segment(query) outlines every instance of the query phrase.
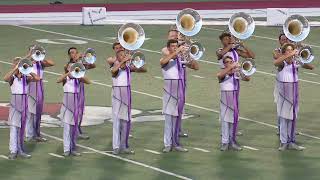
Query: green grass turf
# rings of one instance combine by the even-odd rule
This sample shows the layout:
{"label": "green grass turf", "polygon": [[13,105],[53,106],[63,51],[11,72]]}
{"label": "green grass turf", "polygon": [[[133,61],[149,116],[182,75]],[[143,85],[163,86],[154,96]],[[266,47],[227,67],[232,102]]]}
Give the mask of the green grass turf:
{"label": "green grass turf", "polygon": [[[143,151],[145,148],[158,151],[162,149],[163,122],[154,122],[134,123],[132,135],[136,138],[130,139],[130,144],[135,150],[137,154],[124,157],[194,179],[219,179],[223,180],[236,179],[267,179],[318,179],[320,164],[319,158],[320,140],[299,135],[297,141],[307,148],[304,152],[277,152],[279,141],[274,128],[251,122],[241,120],[240,127],[245,136],[238,137],[240,144],[258,148],[259,152],[245,149],[241,152],[220,152],[218,148],[220,139],[220,129],[217,113],[193,107],[186,106],[186,111],[196,117],[185,121],[183,125],[190,135],[188,139],[182,139],[182,143],[191,150],[187,153],[174,153],[158,155]],[[25,177],[29,179],[66,179],[71,180],[102,179],[177,179],[177,178],[142,167],[99,154],[85,154],[81,157],[71,158],[64,160],[47,155],[51,152],[62,154],[62,143],[51,138],[48,143],[42,144],[27,143],[27,149],[32,152],[33,158],[29,160],[8,161],[0,158],[0,179],[21,179]],[[256,73],[252,78],[252,82],[242,82],[241,86],[240,107],[240,116],[275,125],[275,107],[273,100],[274,77],[261,73]],[[189,71],[188,81],[187,102],[192,104],[211,109],[219,110],[219,85],[215,76],[219,69],[217,65],[200,62],[200,70],[196,72]],[[10,62],[13,57],[25,55],[27,45],[34,43],[36,39],[44,39],[71,38],[65,36],[21,28],[13,26],[1,26],[0,33],[2,38],[0,42],[1,60]],[[48,55],[54,59],[57,65],[46,70],[59,73],[63,71],[63,66],[67,60],[66,52],[68,47],[75,46],[82,50],[88,47],[92,47],[96,49],[98,55],[97,68],[87,73],[89,78],[111,85],[111,77],[105,66],[105,58],[112,55],[111,45],[99,42],[88,41],[86,45],[56,45],[42,44],[47,49]],[[320,136],[318,121],[320,114],[318,108],[320,104],[319,85],[306,82],[300,82],[300,95],[301,99],[298,126],[299,131],[316,136]],[[132,89],[161,97],[163,81],[153,77],[162,76],[159,62],[160,54],[144,51],[147,58],[148,74],[133,74]],[[119,26],[112,26],[31,26],[36,28],[90,38],[108,42],[112,42],[108,37],[115,36]],[[274,73],[274,68],[272,64],[271,52],[277,45],[277,41],[253,37],[245,43],[255,51],[258,70],[263,72]],[[101,125],[83,128],[92,138],[88,141],[79,141],[79,143],[99,150],[111,150],[112,132],[112,124],[108,122]],[[169,26],[151,25],[142,25],[150,40],[146,41],[142,48],[158,51],[164,46],[166,33]],[[86,87],[86,105],[111,106],[110,96],[111,90],[107,87],[93,84]],[[214,30],[203,29],[196,38],[203,43],[206,48],[206,53],[202,59],[216,63],[215,51],[219,46],[218,35],[222,32]],[[145,115],[148,110],[161,109],[163,101],[149,96],[133,93],[133,108],[142,110]],[[45,79],[49,81],[45,86],[45,96],[46,102],[62,102],[62,86],[55,83],[57,75],[45,74]],[[255,35],[276,38],[280,29],[268,27],[257,27]],[[6,154],[8,150],[8,141],[9,133],[8,129],[0,129],[0,154]],[[305,42],[319,46],[318,39],[320,32],[319,28],[313,28],[311,34]],[[7,84],[0,83],[1,94],[0,101],[9,102],[9,88]],[[42,128],[43,132],[62,138],[62,128]],[[311,75],[305,74],[306,70],[300,70],[300,78],[319,83],[319,75]],[[316,59],[314,63],[316,67],[313,73],[320,74],[318,57],[320,57],[319,47],[314,47]],[[3,77],[5,72],[9,70],[10,66],[0,62],[0,76]],[[212,152],[206,153],[195,150],[190,147],[204,148]],[[209,28],[224,29],[225,27],[213,26]],[[190,75],[198,75],[206,78],[200,79]]]}
{"label": "green grass turf", "polygon": [[[155,2],[208,2],[222,1],[220,0],[172,0],[174,1],[170,0],[59,0],[65,4],[99,4],[118,3],[136,3]],[[50,2],[54,2],[55,0],[10,0],[1,0],[0,3],[0,5],[15,5],[34,4],[32,5],[41,4],[49,4]],[[223,0],[226,1],[245,1],[243,0]],[[255,0],[245,0],[248,1],[257,1]]]}

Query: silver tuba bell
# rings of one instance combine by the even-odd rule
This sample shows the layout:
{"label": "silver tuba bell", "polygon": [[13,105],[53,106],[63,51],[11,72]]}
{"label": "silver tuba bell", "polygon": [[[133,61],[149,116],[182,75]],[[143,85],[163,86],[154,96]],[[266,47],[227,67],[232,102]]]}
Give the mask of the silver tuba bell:
{"label": "silver tuba bell", "polygon": [[21,73],[25,75],[29,75],[33,70],[33,64],[31,60],[27,59],[24,59],[20,60],[20,61],[18,65],[18,69]]}
{"label": "silver tuba bell", "polygon": [[83,58],[83,60],[89,64],[94,64],[96,60],[96,53],[94,49],[92,48],[88,48],[85,52]]}
{"label": "silver tuba bell", "polygon": [[43,61],[45,59],[46,53],[45,49],[42,46],[36,45],[32,47],[31,52],[31,56],[33,60],[38,61]]}
{"label": "silver tuba bell", "polygon": [[249,38],[253,33],[255,29],[255,24],[254,20],[250,15],[243,12],[239,12],[232,15],[233,16],[229,19],[228,28],[231,34],[235,37],[242,40]]}
{"label": "silver tuba bell", "polygon": [[186,36],[193,36],[197,34],[201,30],[202,24],[202,19],[199,13],[195,10],[190,8],[186,8],[179,12],[179,13],[176,18],[176,22],[177,30]]}
{"label": "silver tuba bell", "polygon": [[78,62],[73,64],[72,64],[70,68],[71,76],[77,79],[80,78],[84,77],[86,70],[83,64]]}
{"label": "silver tuba bell", "polygon": [[128,23],[123,25],[122,25],[118,31],[118,39],[120,44],[126,49],[131,50],[135,50],[140,48],[144,42],[145,38],[145,33],[143,29],[140,25],[132,23]]}

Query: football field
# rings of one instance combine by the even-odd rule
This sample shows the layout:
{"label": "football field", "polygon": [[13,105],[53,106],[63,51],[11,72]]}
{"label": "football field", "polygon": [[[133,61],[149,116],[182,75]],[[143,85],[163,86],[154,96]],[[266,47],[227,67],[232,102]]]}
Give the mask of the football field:
{"label": "football field", "polygon": [[[270,27],[256,27],[254,36],[245,42],[255,52],[257,69],[250,82],[241,82],[240,99],[240,130],[244,134],[237,139],[244,148],[241,152],[229,151],[220,153],[220,127],[219,118],[220,88],[216,75],[219,70],[215,53],[220,44],[218,37],[226,26],[205,26],[194,39],[201,42],[206,48],[205,54],[199,61],[200,71],[188,70],[188,82],[186,111],[183,127],[190,137],[181,139],[183,145],[190,150],[186,153],[175,152],[162,154],[164,121],[161,112],[162,104],[163,80],[159,62],[161,49],[165,44],[169,25],[143,25],[147,38],[141,49],[147,60],[146,68],[149,72],[142,74],[133,74],[132,83],[132,95],[133,121],[130,145],[135,151],[135,155],[125,155],[115,156],[110,153],[112,149],[112,123],[110,123],[111,89],[112,82],[110,73],[105,61],[107,57],[113,56],[112,46],[119,27],[118,25],[95,26],[75,26],[57,25],[55,26],[0,26],[0,76],[3,77],[10,68],[12,59],[17,56],[24,56],[29,45],[39,43],[46,49],[48,57],[53,59],[56,65],[45,70],[45,94],[46,110],[43,116],[44,121],[42,129],[43,134],[50,140],[46,143],[26,143],[26,150],[32,154],[31,160],[19,159],[11,162],[5,158],[8,153],[9,129],[2,123],[0,130],[0,179],[18,180],[23,179],[59,180],[116,179],[132,180],[149,179],[177,179],[258,180],[283,179],[287,180],[320,179],[320,126],[319,122],[320,112],[320,72],[319,59],[320,55],[319,28],[312,28],[309,36],[305,42],[313,47],[315,58],[313,64],[317,67],[312,71],[299,69],[300,87],[300,110],[297,125],[299,133],[296,141],[307,149],[301,152],[291,151],[278,152],[279,140],[276,134],[276,107],[273,101],[273,94],[275,78],[275,69],[272,63],[272,50],[278,46],[277,40],[280,28]],[[62,129],[59,125],[59,105],[62,101],[63,95],[62,85],[55,82],[63,70],[63,66],[68,61],[67,48],[76,46],[81,52],[90,47],[97,51],[97,68],[85,73],[94,82],[86,87],[86,109],[85,122],[88,126],[82,129],[91,137],[88,141],[78,140],[81,157],[65,158],[61,156],[63,152],[62,139]],[[0,120],[6,120],[7,104],[10,99],[9,85],[0,79]]]}

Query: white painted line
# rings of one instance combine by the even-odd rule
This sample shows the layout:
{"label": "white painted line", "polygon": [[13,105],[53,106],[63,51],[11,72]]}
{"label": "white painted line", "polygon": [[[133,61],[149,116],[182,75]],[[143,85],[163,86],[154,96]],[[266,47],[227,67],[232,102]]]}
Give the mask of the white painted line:
{"label": "white painted line", "polygon": [[244,148],[251,150],[258,151],[259,149],[253,147],[247,146],[241,146]]}
{"label": "white painted line", "polygon": [[[97,152],[89,151],[84,151],[86,152],[82,152],[80,153],[87,154],[95,154]],[[107,153],[112,153],[114,151],[101,151]]]}
{"label": "white painted line", "polygon": [[10,159],[8,157],[4,155],[0,155],[0,159],[1,158],[8,160]]}
{"label": "white painted line", "polygon": [[197,75],[192,75],[193,77],[202,79],[204,78],[206,78],[198,75]]}
{"label": "white painted line", "polygon": [[307,72],[302,72],[305,74],[311,75],[318,76],[319,74]]}
{"label": "white painted line", "polygon": [[47,80],[43,80],[44,83],[48,83],[48,81]]}
{"label": "white painted line", "polygon": [[0,83],[4,84],[8,83],[4,81],[0,81]]}
{"label": "white painted line", "polygon": [[[30,27],[26,26],[18,25],[13,25],[13,26],[22,28],[29,29],[37,31],[43,32],[65,36],[75,38],[82,39],[90,41],[102,43],[107,44],[114,44],[111,42],[103,41],[95,39],[87,38],[79,36],[72,35],[63,33],[55,32],[56,31],[51,31],[35,28]],[[151,52],[159,54],[161,54],[161,52],[160,51],[156,51],[148,49],[140,48],[142,50],[147,52]],[[307,80],[299,79],[301,81],[310,83],[315,84],[319,84],[320,86],[320,82],[316,82]],[[217,65],[219,64],[211,61],[201,60],[197,60],[200,62],[202,62],[212,64],[217,64]],[[275,74],[270,73],[261,71],[257,71],[255,72],[260,73],[268,75],[275,76]],[[209,28],[203,27],[206,29],[210,29],[218,31],[225,31],[221,29]],[[266,39],[274,40],[274,38],[263,37]],[[310,45],[316,47],[320,47],[320,46],[312,45]],[[259,37],[261,36],[257,36],[255,37]],[[276,38],[275,40],[277,40]]]}
{"label": "white painted line", "polygon": [[209,153],[211,151],[200,148],[197,148],[195,147],[192,149],[197,150],[202,152]]}
{"label": "white painted line", "polygon": [[163,80],[163,77],[158,76],[154,76],[154,78]]}
{"label": "white painted line", "polygon": [[157,151],[146,149],[144,149],[144,151],[149,152],[155,154],[160,155],[161,153]]}
{"label": "white painted line", "polygon": [[49,155],[63,159],[65,159],[65,157],[64,156],[53,153],[48,153]]}
{"label": "white painted line", "polygon": [[[199,109],[205,110],[211,112],[213,112],[219,114],[220,112],[220,111],[213,109],[208,108],[196,105],[188,103],[185,103],[185,105]],[[274,128],[278,128],[277,126],[263,122],[258,121],[243,117],[240,116],[239,119],[243,119],[243,120],[252,122],[263,125],[268,126]],[[147,93],[135,90],[130,90],[133,92],[139,94],[144,95],[158,99],[162,100],[162,97],[155,95],[154,95]],[[106,84],[102,83],[95,82],[91,83],[93,84],[99,85],[111,88],[113,86],[111,85]],[[301,134],[301,135],[312,138],[320,140],[320,137],[318,137],[302,133]],[[47,71],[43,71],[49,74],[60,75],[62,75],[61,74],[53,72]],[[0,61],[1,62],[7,64],[12,64],[4,61]]]}
{"label": "white painted line", "polygon": [[[118,159],[126,162],[130,163],[147,168],[154,170],[161,173],[176,177],[177,178],[185,180],[191,180],[193,179],[171,172],[155,167],[149,165],[136,161],[122,157],[118,156],[102,151],[86,146],[79,144],[77,144],[77,146],[87,150],[95,152],[101,154]],[[47,137],[54,139],[58,141],[63,142],[63,139],[57,137],[41,132],[41,134]]]}

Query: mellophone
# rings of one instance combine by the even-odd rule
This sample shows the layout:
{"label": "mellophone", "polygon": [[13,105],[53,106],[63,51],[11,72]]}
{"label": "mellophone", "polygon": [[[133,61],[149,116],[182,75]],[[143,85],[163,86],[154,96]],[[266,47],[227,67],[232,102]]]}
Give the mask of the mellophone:
{"label": "mellophone", "polygon": [[[202,44],[196,41],[193,41],[189,38],[199,33],[202,27],[202,19],[199,13],[195,9],[187,8],[178,13],[176,20],[176,25],[177,29],[184,37],[179,40],[179,44],[185,45],[189,49],[181,55],[188,61],[191,60],[198,60],[203,56],[205,49]],[[301,43],[308,35],[310,31],[310,26],[307,19],[300,15],[293,15],[288,17],[283,25],[283,31],[287,38],[293,42],[299,49],[296,56],[299,61],[303,63],[309,63],[313,61],[314,57],[311,47]],[[143,45],[145,38],[145,33],[143,29],[139,24],[132,23],[128,23],[121,26],[118,32],[118,39],[120,44],[126,49],[126,53],[131,56],[131,60],[129,63],[138,68],[142,67],[145,63],[145,56],[142,52],[137,50]],[[235,49],[240,48],[240,42],[251,37],[255,29],[255,23],[253,18],[248,13],[240,12],[232,15],[232,16],[229,20],[227,32],[230,32],[235,39],[234,47]],[[254,59],[243,59],[240,63],[239,75],[252,76],[256,71],[256,67]],[[44,60],[46,53],[43,47],[37,45],[32,48],[32,58],[36,61],[40,61]],[[81,59],[86,63],[93,64],[96,60],[96,54],[93,48],[88,48]],[[32,71],[32,61],[25,59],[19,63],[19,70],[24,74],[30,74]],[[79,78],[84,76],[85,72],[85,68],[78,63],[74,63],[72,70],[72,74]]]}

